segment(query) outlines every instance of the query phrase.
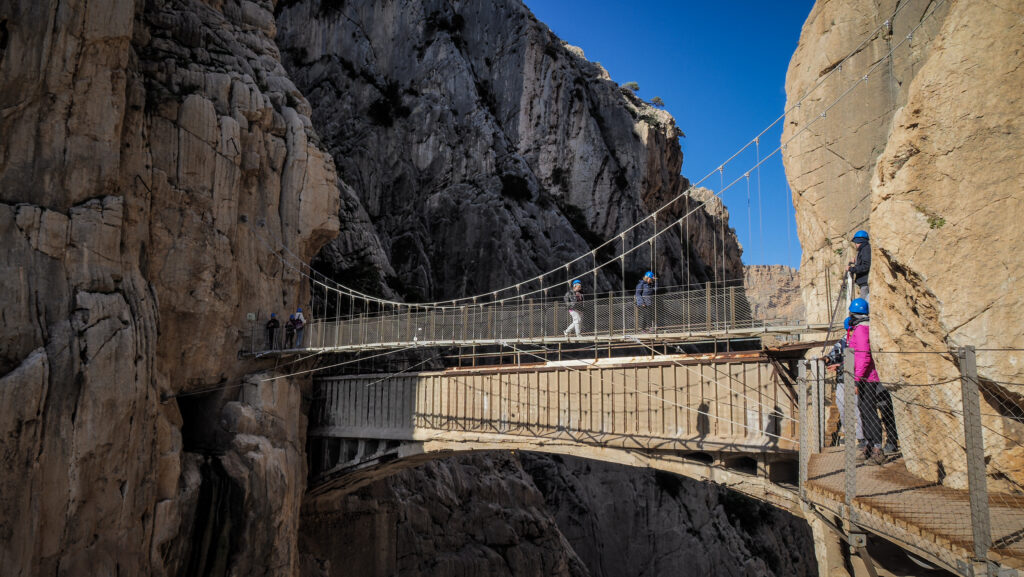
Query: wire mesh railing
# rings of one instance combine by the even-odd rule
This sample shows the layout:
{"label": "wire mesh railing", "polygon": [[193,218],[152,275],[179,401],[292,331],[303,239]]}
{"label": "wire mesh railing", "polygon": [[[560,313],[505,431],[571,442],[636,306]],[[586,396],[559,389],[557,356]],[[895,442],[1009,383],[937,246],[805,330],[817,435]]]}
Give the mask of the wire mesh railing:
{"label": "wire mesh railing", "polygon": [[[1024,566],[1024,383],[1018,376],[1024,349],[977,350],[967,347],[944,351],[874,351],[875,358],[886,356],[884,367],[894,367],[905,379],[855,379],[854,352],[849,347],[839,364],[835,358],[805,361],[801,369],[805,382],[802,418],[801,459],[801,491],[815,493],[810,501],[832,503],[833,512],[852,527],[906,539],[913,534],[960,553],[957,563],[996,563],[1018,568]],[[986,369],[979,375],[979,364]]]}
{"label": "wire mesh railing", "polygon": [[342,318],[308,319],[300,330],[292,331],[281,328],[271,331],[253,321],[245,348],[251,354],[300,349],[352,349],[388,346],[482,344],[506,341],[534,341],[562,337],[598,340],[632,335],[709,334],[793,324],[800,321],[787,319],[754,319],[743,284],[715,285],[709,283],[699,288],[687,290],[661,291],[648,299],[637,298],[633,293],[611,293],[584,295],[584,300],[574,307],[581,319],[577,335],[569,307],[564,298],[528,298],[450,307],[438,306],[422,309],[412,305],[397,306],[384,310],[353,315]]}

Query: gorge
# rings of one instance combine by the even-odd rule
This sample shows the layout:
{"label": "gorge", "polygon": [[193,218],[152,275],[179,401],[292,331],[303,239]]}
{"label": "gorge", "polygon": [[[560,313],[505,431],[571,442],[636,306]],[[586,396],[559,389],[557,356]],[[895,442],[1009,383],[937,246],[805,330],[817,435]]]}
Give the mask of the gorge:
{"label": "gorge", "polygon": [[[433,461],[346,495],[335,515],[303,515],[310,378],[267,359],[241,358],[249,312],[287,311],[310,300],[308,281],[290,263],[288,254],[361,291],[403,301],[432,301],[483,293],[558,266],[596,247],[688,188],[675,118],[642,100],[538,21],[519,0],[373,2],[366,0],[163,0],[69,3],[46,0],[0,5],[0,511],[0,566],[10,575],[663,575],[682,565],[701,575],[825,575],[808,523],[720,487],[648,470],[541,454],[486,453]],[[882,350],[935,346],[1019,347],[1023,308],[1018,290],[1022,196],[1020,92],[1024,11],[1017,1],[819,1],[807,21],[785,85],[788,96],[802,95],[884,19],[891,23],[854,57],[859,65],[879,60],[913,27],[915,40],[873,79],[887,88],[830,113],[830,122],[784,152],[804,255],[799,271],[745,268],[726,206],[702,189],[684,241],[622,263],[628,280],[652,267],[666,285],[748,277],[784,278],[785,291],[751,300],[752,307],[805,309],[808,321],[828,319],[832,288],[848,257],[841,244],[857,228],[870,228],[878,253],[871,281],[877,343]],[[982,358],[986,411],[1014,416],[991,420],[992,461],[1011,474],[997,482],[1012,488],[1022,484],[1020,398],[1021,363]],[[959,441],[906,436],[906,467],[927,480],[962,488],[966,473],[942,459]],[[915,431],[955,427],[915,410],[915,402],[958,408],[958,388],[917,389],[896,407],[900,426]],[[879,355],[882,374],[912,382],[956,378],[957,365]],[[786,117],[789,132],[808,122],[809,106]],[[608,274],[594,290],[627,282]],[[839,95],[826,85],[822,102]]]}

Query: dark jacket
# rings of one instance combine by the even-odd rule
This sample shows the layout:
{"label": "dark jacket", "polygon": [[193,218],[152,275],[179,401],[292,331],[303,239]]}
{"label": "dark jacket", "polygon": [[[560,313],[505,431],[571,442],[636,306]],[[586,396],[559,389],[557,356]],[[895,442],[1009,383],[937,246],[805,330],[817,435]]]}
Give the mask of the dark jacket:
{"label": "dark jacket", "polygon": [[279,320],[276,318],[270,318],[267,322],[265,326],[268,331],[273,331],[279,328],[280,326]]}
{"label": "dark jacket", "polygon": [[829,353],[826,357],[826,365],[840,365],[840,369],[836,373],[836,377],[837,383],[842,383],[844,379],[844,371],[841,369],[844,361],[844,352],[847,347],[847,340],[845,336],[837,341]]}
{"label": "dark jacket", "polygon": [[868,275],[871,263],[871,255],[870,242],[862,242],[858,244],[856,258],[854,263],[850,270],[854,277],[854,282],[859,286],[866,286],[868,283]]}
{"label": "dark jacket", "polygon": [[656,281],[652,283],[647,283],[641,278],[636,288],[635,296],[636,306],[648,306],[653,305],[653,297],[657,287]]}
{"label": "dark jacket", "polygon": [[582,292],[578,293],[571,289],[563,297],[569,311],[582,310],[582,301],[584,300]]}

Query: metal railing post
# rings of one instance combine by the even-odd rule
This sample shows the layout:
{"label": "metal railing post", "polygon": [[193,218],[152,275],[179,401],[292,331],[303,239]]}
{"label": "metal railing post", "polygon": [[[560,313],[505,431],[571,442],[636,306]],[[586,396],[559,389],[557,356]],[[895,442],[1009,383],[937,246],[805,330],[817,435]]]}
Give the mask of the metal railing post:
{"label": "metal railing post", "polygon": [[712,329],[712,307],[711,284],[710,282],[706,282],[705,285],[706,307],[706,329],[709,334]]}
{"label": "metal railing post", "polygon": [[808,418],[807,387],[807,369],[808,361],[803,360],[798,363],[798,374],[797,383],[799,418],[798,416],[799,436],[799,475],[798,487],[801,498],[806,498],[805,487],[808,474],[808,465],[810,453],[809,430],[809,424],[812,420]]}
{"label": "metal railing post", "polygon": [[814,428],[814,453],[820,453],[824,447],[824,429],[822,415],[823,417],[824,403],[820,392],[822,378],[820,361],[816,359],[809,361],[808,367],[809,393],[811,397],[809,401],[811,405],[810,414]]}
{"label": "metal railing post", "polygon": [[960,368],[969,495],[973,536],[973,549],[975,560],[985,561],[992,544],[984,450],[975,348],[971,346],[964,346],[957,351]]}
{"label": "metal railing post", "polygon": [[857,449],[856,426],[856,401],[855,391],[856,383],[854,379],[854,351],[851,346],[844,349],[844,361],[842,369],[844,373],[844,409],[842,417],[845,451],[845,492],[846,520],[849,525],[855,521],[853,502],[856,492],[856,453]]}

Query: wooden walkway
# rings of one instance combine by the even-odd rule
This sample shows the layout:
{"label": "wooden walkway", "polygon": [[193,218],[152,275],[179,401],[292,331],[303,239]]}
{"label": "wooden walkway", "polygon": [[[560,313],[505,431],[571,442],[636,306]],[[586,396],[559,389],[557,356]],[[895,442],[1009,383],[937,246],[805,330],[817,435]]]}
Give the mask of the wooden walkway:
{"label": "wooden walkway", "polygon": [[[951,553],[963,559],[972,557],[972,535],[970,505],[967,491],[953,489],[918,478],[908,472],[901,458],[879,466],[868,461],[858,464],[856,479],[857,495],[854,501],[853,521],[859,526],[921,550],[944,560],[952,566],[956,566],[957,557],[950,557]],[[990,552],[991,559],[1004,566],[1019,569],[1024,568],[1024,497],[990,492],[990,514],[994,545]],[[841,516],[844,506],[844,453],[842,447],[832,447],[810,457],[806,488],[807,499]]]}

